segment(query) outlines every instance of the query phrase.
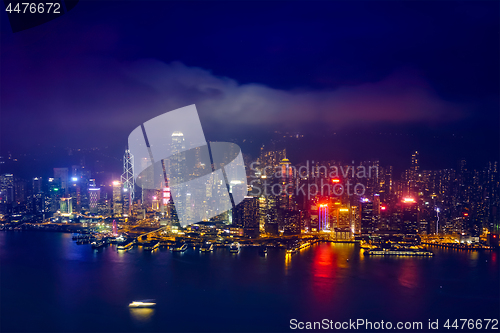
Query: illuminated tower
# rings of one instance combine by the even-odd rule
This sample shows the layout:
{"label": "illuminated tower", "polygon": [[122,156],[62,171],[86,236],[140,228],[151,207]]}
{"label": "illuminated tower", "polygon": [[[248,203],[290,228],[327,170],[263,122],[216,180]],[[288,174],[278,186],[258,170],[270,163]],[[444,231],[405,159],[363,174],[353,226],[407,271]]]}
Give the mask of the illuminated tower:
{"label": "illuminated tower", "polygon": [[92,187],[90,187],[89,190],[89,207],[90,213],[95,214],[98,212],[98,206],[100,199],[100,188]]}
{"label": "illuminated tower", "polygon": [[[144,187],[142,187],[141,194],[141,201],[143,205],[143,208],[147,206],[151,205],[153,196],[155,191],[151,189]],[[154,177],[154,167],[148,168],[149,162],[148,164],[149,159],[147,158],[142,158],[140,161],[140,168],[146,171],[142,172],[145,174],[144,178],[149,179],[153,179]],[[142,174],[137,178],[139,179],[143,178]]]}
{"label": "illuminated tower", "polygon": [[[168,182],[174,185],[184,183],[183,174],[186,169],[186,155],[185,151],[186,147],[184,135],[181,131],[176,131],[172,133],[171,140],[171,147],[173,156],[168,159],[170,165],[166,166],[166,169],[169,170],[169,176]],[[188,193],[186,188],[179,188],[180,200],[175,202],[175,209],[180,212],[184,212],[186,216],[191,217],[191,208],[188,204],[190,193]]]}
{"label": "illuminated tower", "polygon": [[33,179],[33,194],[37,194],[42,192],[42,178],[40,177],[36,177],[34,178]]}
{"label": "illuminated tower", "polygon": [[9,204],[13,202],[14,202],[14,178],[13,174],[3,174],[0,178],[0,203],[5,203]]}
{"label": "illuminated tower", "polygon": [[361,201],[361,235],[364,236],[369,236],[373,233],[375,229],[374,216],[374,206],[373,202],[366,198],[362,198]]}
{"label": "illuminated tower", "polygon": [[113,181],[112,185],[113,191],[113,202],[112,200],[113,214],[116,215],[121,215],[122,211],[121,188],[121,182],[119,181]]}
{"label": "illuminated tower", "polygon": [[328,204],[321,204],[319,205],[318,218],[318,231],[324,231],[329,230],[329,209]]}
{"label": "illuminated tower", "polygon": [[351,216],[350,209],[345,206],[337,208],[337,226],[335,229],[335,235],[337,239],[350,239],[354,233],[354,226],[351,221]]}
{"label": "illuminated tower", "polygon": [[374,231],[378,231],[380,227],[380,195],[378,194],[374,194],[373,199],[373,225]]}
{"label": "illuminated tower", "polygon": [[126,188],[132,202],[134,198],[135,190],[134,183],[134,158],[128,149],[126,149],[123,158],[123,173],[121,177],[122,184],[124,189]]}
{"label": "illuminated tower", "polygon": [[72,202],[71,197],[64,197],[60,199],[60,212],[61,216],[69,216],[73,213],[72,206]]}
{"label": "illuminated tower", "polygon": [[278,212],[278,205],[279,201],[277,196],[271,194],[271,195],[267,196],[265,200],[265,207],[263,212],[264,216],[264,228],[266,233],[273,235],[279,235]]}
{"label": "illuminated tower", "polygon": [[391,214],[389,208],[386,204],[381,203],[379,206],[380,217],[379,220],[379,229],[382,230],[390,230],[391,225],[390,224]]}
{"label": "illuminated tower", "polygon": [[419,160],[419,155],[418,151],[415,151],[412,155],[411,162],[411,166],[409,176],[409,192],[407,192],[411,195],[415,195],[418,191],[419,171],[420,173]]}
{"label": "illuminated tower", "polygon": [[126,149],[123,158],[123,174],[121,175],[121,179],[123,191],[123,213],[130,217],[131,212],[132,204],[135,194],[134,177],[134,158],[128,149]]}
{"label": "illuminated tower", "polygon": [[60,185],[60,189],[62,189],[63,194],[67,194],[66,193],[68,186],[68,168],[54,168],[54,178],[57,179]]}
{"label": "illuminated tower", "polygon": [[171,165],[170,166],[171,178],[170,176],[171,181],[175,184],[181,183],[183,180],[182,174],[184,170],[184,165],[186,156],[183,152],[185,151],[185,142],[184,133],[177,131],[172,134],[172,143],[171,141],[172,148],[172,152],[174,155],[170,160]]}
{"label": "illuminated tower", "polygon": [[71,181],[67,189],[68,194],[72,197],[73,203],[73,208],[76,212],[80,212],[81,208],[81,189],[80,178],[76,176],[71,176]]}
{"label": "illuminated tower", "polygon": [[294,191],[293,190],[293,185],[294,181],[293,176],[293,169],[290,162],[286,157],[280,162],[281,172],[281,177],[280,181],[282,189],[281,190],[280,207],[283,209],[294,210],[294,204],[292,196]]}
{"label": "illuminated tower", "polygon": [[267,201],[265,196],[260,196],[258,202],[259,200],[259,231],[260,233],[264,233],[265,232],[266,212],[266,201]]}
{"label": "illuminated tower", "polygon": [[402,220],[403,232],[407,235],[416,235],[418,232],[418,205],[415,199],[411,197],[404,197],[402,203]]}
{"label": "illuminated tower", "polygon": [[241,228],[244,228],[244,232],[246,236],[254,237],[259,235],[259,204],[258,197],[246,196],[244,200],[238,205],[233,209],[233,224],[234,224]]}
{"label": "illuminated tower", "polygon": [[337,212],[338,216],[337,221],[337,227],[340,229],[344,229],[351,230],[351,216],[349,210],[349,208],[345,207],[340,207]]}

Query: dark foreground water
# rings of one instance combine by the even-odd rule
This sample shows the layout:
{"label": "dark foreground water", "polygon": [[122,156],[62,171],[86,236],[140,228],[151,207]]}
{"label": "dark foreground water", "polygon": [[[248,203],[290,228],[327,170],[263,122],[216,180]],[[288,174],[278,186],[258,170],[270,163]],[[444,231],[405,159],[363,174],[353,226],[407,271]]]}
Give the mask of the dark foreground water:
{"label": "dark foreground water", "polygon": [[[479,252],[433,249],[435,256],[431,258],[364,257],[357,245],[325,243],[315,245],[289,257],[283,250],[271,249],[266,256],[259,255],[257,248],[243,248],[239,254],[230,254],[227,249],[217,249],[212,253],[200,253],[192,249],[182,253],[173,253],[163,248],[150,253],[136,248],[120,254],[112,247],[92,251],[90,245],[76,245],[68,233],[32,232],[0,232],[0,331],[53,332],[159,331],[166,332],[221,332],[254,331],[261,332],[290,331],[290,320],[306,321],[364,319],[374,321],[421,321],[426,332],[428,321],[439,319],[440,331],[463,331],[441,327],[447,319],[468,319],[499,318],[500,307],[499,256],[498,252]],[[130,301],[156,298],[157,309],[128,309]]]}

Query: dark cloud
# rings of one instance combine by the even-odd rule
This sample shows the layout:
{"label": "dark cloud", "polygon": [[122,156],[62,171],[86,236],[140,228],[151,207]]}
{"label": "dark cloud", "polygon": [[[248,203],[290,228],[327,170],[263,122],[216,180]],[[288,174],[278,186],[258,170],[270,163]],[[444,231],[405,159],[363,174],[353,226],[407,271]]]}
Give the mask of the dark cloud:
{"label": "dark cloud", "polygon": [[285,90],[274,89],[262,84],[241,84],[229,78],[213,76],[208,70],[186,66],[178,62],[168,64],[153,60],[146,60],[131,64],[129,73],[135,80],[154,90],[159,112],[190,104],[196,103],[200,112],[210,115],[211,121],[236,125],[260,125],[299,124],[325,122],[337,126],[351,125],[357,123],[440,123],[460,120],[467,116],[465,107],[440,99],[426,81],[411,71],[398,72],[378,82],[345,86],[333,89],[315,91],[303,89]]}
{"label": "dark cloud", "polygon": [[318,90],[302,89],[284,90],[271,88],[263,84],[240,84],[234,79],[215,76],[209,70],[195,67],[189,67],[179,62],[166,63],[156,60],[144,60],[128,63],[120,63],[107,59],[85,58],[66,63],[63,69],[57,69],[53,63],[28,75],[22,75],[17,82],[11,82],[9,89],[12,93],[5,97],[2,102],[6,118],[21,111],[38,121],[28,124],[34,130],[42,124],[41,131],[50,128],[78,137],[87,138],[93,135],[100,137],[103,131],[107,134],[118,133],[122,135],[144,121],[168,111],[195,103],[203,118],[213,124],[229,125],[236,127],[298,126],[319,123],[337,128],[359,124],[408,124],[414,123],[435,124],[460,120],[467,116],[466,107],[440,99],[428,83],[412,71],[399,71],[377,82],[345,86],[334,89]]}
{"label": "dark cloud", "polygon": [[416,136],[442,132],[469,136],[471,148],[489,145],[494,149],[482,149],[485,155],[496,149],[498,142],[498,2],[492,2],[268,2],[150,2],[138,7],[135,2],[92,2],[79,3],[70,13],[41,26],[16,34],[9,33],[8,21],[1,19],[2,32],[0,142],[2,151],[30,148],[34,145],[104,146],[114,144],[122,148],[129,133],[139,124],[167,111],[192,104],[197,105],[204,128],[223,141],[230,134],[293,129],[304,134],[337,130],[381,133],[411,130]]}

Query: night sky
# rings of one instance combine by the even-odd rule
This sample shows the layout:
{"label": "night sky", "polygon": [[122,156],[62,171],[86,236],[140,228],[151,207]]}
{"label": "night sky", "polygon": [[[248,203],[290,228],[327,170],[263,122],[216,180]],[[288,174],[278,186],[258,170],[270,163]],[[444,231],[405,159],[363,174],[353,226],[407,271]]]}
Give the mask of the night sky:
{"label": "night sky", "polygon": [[388,2],[309,2],[261,1],[249,2],[90,1],[79,3],[73,10],[50,22],[28,30],[12,34],[5,11],[1,15],[1,154],[44,151],[53,146],[81,148],[110,146],[117,157],[121,157],[129,133],[141,123],[167,111],[196,103],[207,140],[247,139],[252,145],[242,147],[252,154],[276,131],[304,134],[306,138],[289,153],[296,160],[303,158],[325,159],[380,158],[383,164],[408,163],[412,149],[420,150],[424,167],[455,167],[458,159],[465,156],[472,166],[483,167],[488,160],[499,160],[499,1],[454,2],[450,1]]}

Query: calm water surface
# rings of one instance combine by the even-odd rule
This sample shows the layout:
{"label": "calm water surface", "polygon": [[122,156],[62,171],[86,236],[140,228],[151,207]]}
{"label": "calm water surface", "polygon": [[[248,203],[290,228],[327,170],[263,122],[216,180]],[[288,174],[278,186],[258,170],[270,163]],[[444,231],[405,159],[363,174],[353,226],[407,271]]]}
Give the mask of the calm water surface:
{"label": "calm water surface", "polygon": [[[468,318],[498,318],[500,310],[499,253],[433,249],[435,256],[431,258],[365,257],[357,245],[325,243],[317,244],[291,256],[279,249],[270,249],[267,255],[260,255],[257,248],[243,248],[239,254],[232,254],[226,249],[217,249],[212,253],[203,253],[190,249],[183,253],[172,253],[164,248],[151,253],[135,248],[128,252],[117,252],[114,246],[94,251],[89,245],[76,245],[70,234],[30,231],[0,233],[0,331],[49,332],[103,332],[108,331],[185,332],[290,331],[289,321],[293,318],[303,321],[318,321],[326,318],[338,321],[361,318],[376,321],[420,321]],[[130,301],[155,298],[158,304],[155,309],[128,309]]]}

